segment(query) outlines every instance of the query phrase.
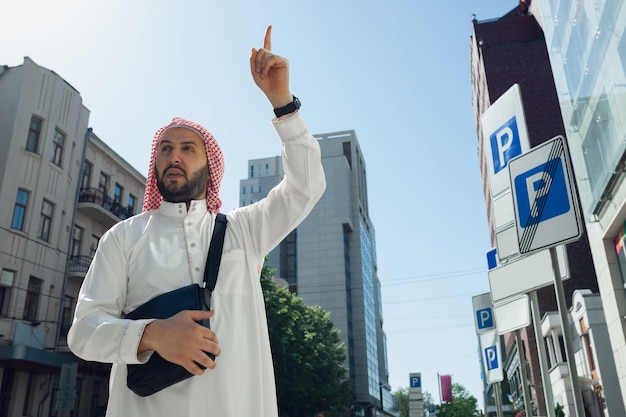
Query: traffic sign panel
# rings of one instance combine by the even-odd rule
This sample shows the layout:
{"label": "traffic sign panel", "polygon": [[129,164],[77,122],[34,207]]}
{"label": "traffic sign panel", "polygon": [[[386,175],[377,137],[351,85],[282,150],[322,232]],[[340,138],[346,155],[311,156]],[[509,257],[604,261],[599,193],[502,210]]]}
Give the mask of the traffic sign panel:
{"label": "traffic sign panel", "polygon": [[474,317],[477,335],[487,332],[496,328],[496,324],[494,318],[492,302],[490,292],[472,297],[472,301],[474,310]]}
{"label": "traffic sign panel", "polygon": [[566,142],[563,137],[558,136],[509,161],[509,171],[514,204],[519,253],[524,254],[579,239],[582,231],[582,227]]}
{"label": "traffic sign panel", "polygon": [[486,381],[489,383],[499,382],[503,380],[503,367],[501,354],[500,339],[497,330],[493,330],[491,331],[480,335],[481,358],[482,362]]}
{"label": "traffic sign panel", "polygon": [[487,148],[486,157],[490,182],[491,195],[496,196],[510,187],[509,174],[507,168],[508,162],[530,148],[519,84],[514,84],[483,113],[481,121],[484,142]]}

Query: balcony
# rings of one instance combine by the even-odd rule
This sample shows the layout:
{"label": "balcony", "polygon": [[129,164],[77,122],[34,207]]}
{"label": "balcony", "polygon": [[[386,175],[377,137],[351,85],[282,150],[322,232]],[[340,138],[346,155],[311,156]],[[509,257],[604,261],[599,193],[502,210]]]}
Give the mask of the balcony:
{"label": "balcony", "polygon": [[85,214],[108,227],[112,226],[118,222],[134,215],[134,207],[125,207],[111,197],[103,193],[100,189],[94,188],[81,188],[79,196],[79,200],[78,209]]}
{"label": "balcony", "polygon": [[92,256],[80,255],[78,256],[70,256],[68,271],[70,276],[84,278],[92,260]]}

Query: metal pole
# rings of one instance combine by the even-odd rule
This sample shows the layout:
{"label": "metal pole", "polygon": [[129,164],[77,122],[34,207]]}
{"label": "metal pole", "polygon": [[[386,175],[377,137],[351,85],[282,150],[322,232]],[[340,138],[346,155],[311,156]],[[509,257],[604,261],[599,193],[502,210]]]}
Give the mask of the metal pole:
{"label": "metal pole", "polygon": [[531,396],[529,389],[528,379],[526,369],[526,359],[523,347],[523,343],[521,337],[521,332],[518,328],[515,332],[515,337],[519,362],[519,368],[522,386],[522,390],[524,398],[524,406],[528,417],[533,415],[532,411]]}
{"label": "metal pole", "polygon": [[546,351],[545,350],[545,340],[541,328],[541,319],[537,295],[537,291],[531,291],[530,293],[533,322],[541,373],[542,382],[546,407],[547,417],[556,417],[556,413],[554,407],[553,391],[549,375],[549,369]]}
{"label": "metal pole", "polygon": [[[557,298],[557,303],[560,316],[566,355],[571,384],[572,393],[574,400],[575,412],[577,417],[585,417],[585,413],[583,404],[582,395],[580,388],[574,354],[572,333],[569,321],[569,312],[567,307],[558,259],[555,247],[551,247],[550,250],[552,265],[555,277],[554,285]],[[567,260],[567,256],[566,251],[563,251],[565,255]]]}
{"label": "metal pole", "polygon": [[496,382],[494,386],[495,397],[496,403],[496,413],[497,417],[504,417],[502,402],[501,382]]}

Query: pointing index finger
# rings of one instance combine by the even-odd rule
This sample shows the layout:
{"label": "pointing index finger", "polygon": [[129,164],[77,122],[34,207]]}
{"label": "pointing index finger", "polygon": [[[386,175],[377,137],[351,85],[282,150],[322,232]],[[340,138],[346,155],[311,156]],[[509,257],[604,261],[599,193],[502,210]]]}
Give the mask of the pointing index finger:
{"label": "pointing index finger", "polygon": [[267,28],[264,40],[264,49],[271,51],[271,35],[272,27],[271,25]]}

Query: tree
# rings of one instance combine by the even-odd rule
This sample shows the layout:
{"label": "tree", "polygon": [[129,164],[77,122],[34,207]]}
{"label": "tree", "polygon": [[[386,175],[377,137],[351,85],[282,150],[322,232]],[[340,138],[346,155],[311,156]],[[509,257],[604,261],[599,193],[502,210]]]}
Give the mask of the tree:
{"label": "tree", "polygon": [[444,403],[436,407],[438,416],[443,417],[478,417],[480,414],[477,408],[477,399],[469,394],[467,390],[461,385],[453,382],[452,387],[452,401],[448,403]]}
{"label": "tree", "polygon": [[265,299],[270,341],[274,363],[279,407],[281,417],[312,417],[321,412],[328,417],[343,415],[350,406],[353,396],[350,382],[346,379],[345,356],[345,347],[340,341],[339,332],[334,326],[328,313],[320,308],[305,305],[301,299],[287,290],[274,284],[269,278],[274,273],[271,269],[264,267],[262,273],[261,283]]}
{"label": "tree", "polygon": [[399,408],[399,413],[400,411],[399,417],[409,417],[409,399],[408,388],[404,387],[405,388],[399,388],[398,390],[394,391],[392,395],[394,396],[398,404]]}

